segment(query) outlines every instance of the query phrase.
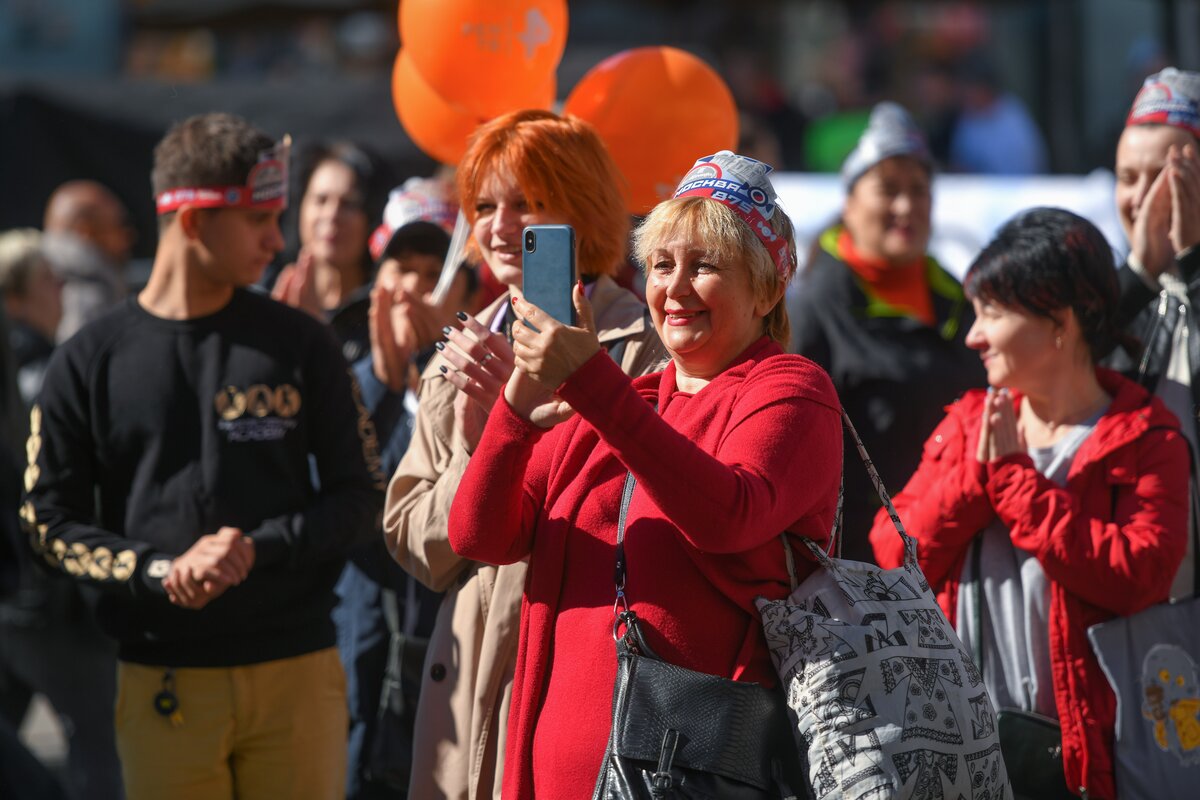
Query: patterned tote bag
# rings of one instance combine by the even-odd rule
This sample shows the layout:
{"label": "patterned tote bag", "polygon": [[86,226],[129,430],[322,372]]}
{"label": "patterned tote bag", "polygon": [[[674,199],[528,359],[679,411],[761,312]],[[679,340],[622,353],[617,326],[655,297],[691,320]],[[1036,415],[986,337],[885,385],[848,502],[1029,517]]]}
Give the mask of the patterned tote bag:
{"label": "patterned tote bag", "polygon": [[843,411],[843,419],[904,544],[904,565],[888,571],[871,564],[833,558],[810,540],[804,542],[821,567],[798,586],[790,547],[784,546],[794,591],[785,601],[758,600],[768,646],[787,695],[787,703],[801,755],[806,757],[813,798],[844,800],[898,798],[918,800],[1011,800],[1012,796],[996,730],[994,709],[977,667],[941,611],[916,561],[916,541],[908,536],[850,420]]}

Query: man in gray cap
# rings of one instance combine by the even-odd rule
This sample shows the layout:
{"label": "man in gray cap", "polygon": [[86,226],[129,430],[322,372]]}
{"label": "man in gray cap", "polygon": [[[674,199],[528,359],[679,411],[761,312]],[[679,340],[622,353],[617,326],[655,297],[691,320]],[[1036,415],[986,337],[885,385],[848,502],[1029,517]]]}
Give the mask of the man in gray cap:
{"label": "man in gray cap", "polygon": [[[794,352],[810,357],[829,371],[846,410],[855,423],[886,485],[901,486],[916,468],[925,439],[942,418],[944,406],[968,388],[984,384],[984,376],[978,356],[963,344],[974,317],[958,282],[925,252],[931,235],[932,160],[924,138],[904,108],[887,102],[875,106],[864,134],[843,164],[842,175],[847,194],[840,221],[820,235],[817,247],[808,264],[803,284],[790,306]],[[866,536],[880,502],[864,470],[846,470],[843,554],[858,560],[873,560]]]}
{"label": "man in gray cap", "polygon": [[[1167,68],[1146,78],[1130,109],[1116,152],[1116,200],[1119,216],[1131,248],[1126,262],[1120,270],[1122,314],[1129,332],[1138,338],[1145,349],[1143,355],[1116,352],[1112,364],[1133,373],[1177,415],[1195,454],[1197,450],[1197,412],[1200,408],[1200,214],[1200,73]],[[1194,580],[1196,554],[1189,536],[1189,552],[1172,587],[1171,598],[1191,597]]]}

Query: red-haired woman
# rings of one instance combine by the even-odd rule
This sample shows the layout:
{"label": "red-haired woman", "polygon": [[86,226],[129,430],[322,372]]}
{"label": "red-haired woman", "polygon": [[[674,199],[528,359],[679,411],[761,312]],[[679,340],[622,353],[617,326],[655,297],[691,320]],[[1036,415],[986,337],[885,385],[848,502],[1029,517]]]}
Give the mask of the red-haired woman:
{"label": "red-haired woman", "polygon": [[[391,553],[406,570],[432,589],[446,592],[431,641],[417,715],[411,797],[499,797],[522,593],[527,571],[523,562],[497,567],[458,557],[450,547],[447,528],[448,509],[491,409],[515,363],[508,336],[512,326],[510,294],[506,293],[473,319],[465,318],[462,330],[449,330],[448,341],[422,374],[417,417],[411,444],[389,486],[383,527]],[[644,303],[611,280],[624,261],[630,223],[618,188],[622,179],[596,132],[584,121],[543,111],[521,111],[498,118],[478,129],[458,169],[459,202],[472,228],[470,251],[507,288],[520,290],[523,227],[534,224],[570,224],[576,229],[578,270],[594,309],[600,340],[628,375],[651,372],[664,358],[655,330],[646,322]]]}

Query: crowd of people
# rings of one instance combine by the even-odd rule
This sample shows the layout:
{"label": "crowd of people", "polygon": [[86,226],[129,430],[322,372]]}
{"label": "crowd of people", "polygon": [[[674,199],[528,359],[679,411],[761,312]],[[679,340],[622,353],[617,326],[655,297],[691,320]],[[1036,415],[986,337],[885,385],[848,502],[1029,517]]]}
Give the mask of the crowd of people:
{"label": "crowd of people", "polygon": [[[648,646],[666,661],[709,675],[770,686],[777,682],[755,601],[784,599],[818,563],[785,560],[779,541],[835,544],[846,558],[898,568],[907,554],[869,478],[841,465],[854,446],[841,415],[852,418],[910,534],[932,593],[971,656],[995,709],[1049,721],[1062,755],[1054,781],[1029,787],[1019,750],[1004,750],[1016,797],[1117,798],[1117,696],[1088,640],[1089,627],[1194,595],[1200,354],[1195,309],[1200,246],[1200,74],[1167,69],[1149,77],[1133,101],[1116,154],[1117,203],[1130,251],[1122,266],[1092,222],[1057,208],[1030,208],[1004,225],[959,282],[929,255],[934,158],[906,109],[881,102],[843,166],[844,209],[804,261],[802,290],[784,302],[799,262],[791,219],[805,211],[779,205],[765,163],[727,151],[701,154],[672,197],[636,221],[625,212],[619,171],[591,125],[546,111],[515,111],[479,126],[454,173],[384,186],[372,155],[352,143],[277,142],[238,117],[215,112],[178,122],[155,148],[152,181],[159,237],[148,282],[126,294],[132,232],[119,199],[91,181],[66,183],[47,205],[44,229],[0,233],[0,291],[3,295],[3,551],[0,555],[0,794],[36,798],[559,798],[591,796],[611,736],[614,610],[636,610]],[[522,294],[524,228],[570,224],[577,239],[576,324],[554,319]],[[16,734],[34,693],[45,695],[65,725],[70,759],[55,777],[25,751]],[[1172,713],[1183,751],[1198,748],[1196,704]]]}

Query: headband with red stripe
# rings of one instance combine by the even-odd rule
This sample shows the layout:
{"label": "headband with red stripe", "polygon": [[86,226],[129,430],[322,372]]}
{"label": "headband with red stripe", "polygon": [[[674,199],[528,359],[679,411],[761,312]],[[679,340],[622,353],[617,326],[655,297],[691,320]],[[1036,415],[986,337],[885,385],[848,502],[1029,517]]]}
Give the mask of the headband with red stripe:
{"label": "headband with red stripe", "polygon": [[787,240],[772,229],[769,223],[776,211],[777,196],[767,176],[773,168],[763,162],[725,150],[712,155],[698,159],[677,187],[673,197],[704,197],[719,201],[735,212],[749,227],[766,248],[776,266],[780,278],[785,281],[789,278],[793,261]]}
{"label": "headband with red stripe", "polygon": [[271,149],[260,154],[258,162],[250,171],[245,186],[176,187],[163,192],[156,197],[156,208],[159,215],[167,214],[187,205],[197,208],[251,208],[273,210],[286,208],[288,185],[288,159],[291,141],[290,136],[286,136]]}

